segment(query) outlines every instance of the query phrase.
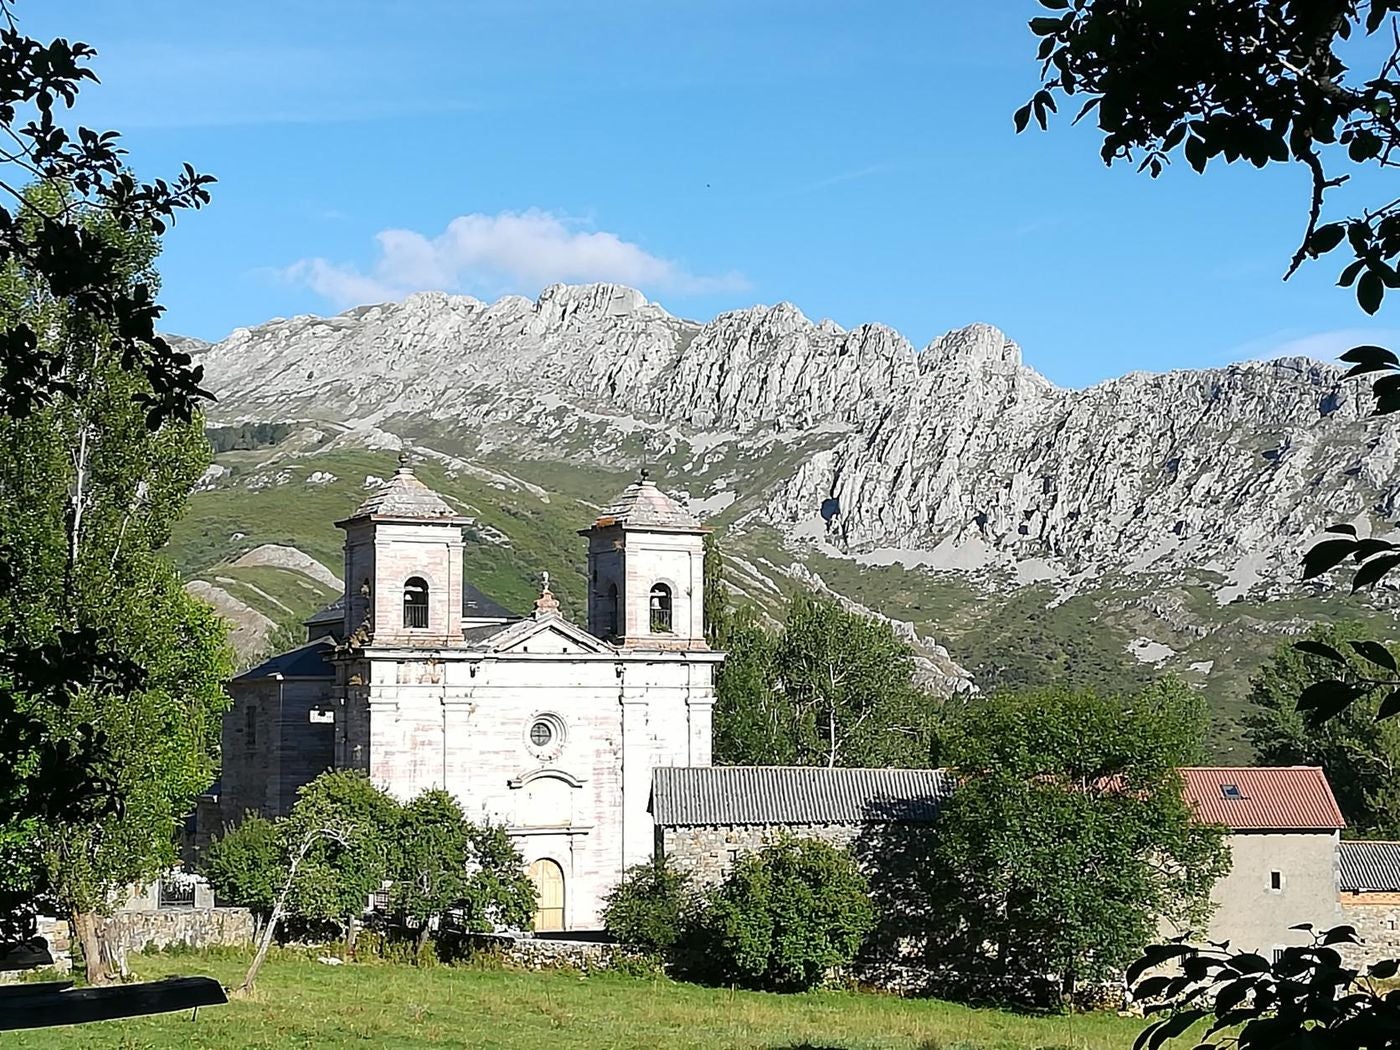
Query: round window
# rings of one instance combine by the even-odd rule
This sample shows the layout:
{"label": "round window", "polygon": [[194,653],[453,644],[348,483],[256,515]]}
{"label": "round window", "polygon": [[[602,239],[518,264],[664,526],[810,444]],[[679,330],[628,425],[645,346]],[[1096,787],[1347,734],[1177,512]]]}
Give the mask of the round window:
{"label": "round window", "polygon": [[531,743],[538,748],[543,748],[549,745],[554,738],[554,727],[547,721],[542,719],[535,722],[531,727],[529,735]]}

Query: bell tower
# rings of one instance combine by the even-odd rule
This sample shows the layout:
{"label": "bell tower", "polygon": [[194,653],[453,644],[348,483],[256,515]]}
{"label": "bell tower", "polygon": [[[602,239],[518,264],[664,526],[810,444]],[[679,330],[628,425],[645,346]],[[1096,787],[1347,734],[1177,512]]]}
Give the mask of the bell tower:
{"label": "bell tower", "polygon": [[704,633],[704,537],[709,531],[693,515],[655,485],[645,470],[581,535],[588,539],[588,630],[596,636],[630,649],[707,649]]}
{"label": "bell tower", "polygon": [[402,457],[393,478],[363,502],[351,516],[334,524],[345,531],[344,566],[346,587],[344,637],[357,646],[443,647],[461,645],[463,526],[471,520],[459,515],[439,496],[417,478],[406,457]]}

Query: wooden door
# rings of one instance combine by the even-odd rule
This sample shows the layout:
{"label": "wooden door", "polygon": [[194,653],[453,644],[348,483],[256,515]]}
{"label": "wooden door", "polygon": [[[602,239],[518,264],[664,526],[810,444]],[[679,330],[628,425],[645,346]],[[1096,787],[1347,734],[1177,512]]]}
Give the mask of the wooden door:
{"label": "wooden door", "polygon": [[529,869],[529,875],[537,890],[537,907],[532,928],[537,932],[565,930],[564,899],[564,877],[561,866],[551,859],[543,858],[534,862]]}

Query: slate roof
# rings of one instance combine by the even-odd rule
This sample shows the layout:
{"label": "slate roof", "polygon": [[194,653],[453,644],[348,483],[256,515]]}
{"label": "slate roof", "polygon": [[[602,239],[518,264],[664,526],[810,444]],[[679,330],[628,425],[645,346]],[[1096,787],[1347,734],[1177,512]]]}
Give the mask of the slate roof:
{"label": "slate roof", "polygon": [[1345,827],[1345,822],[1323,771],[1318,767],[1290,766],[1286,767],[1188,767],[1180,770],[1184,783],[1184,795],[1202,822],[1222,824],[1234,830],[1336,830]]}
{"label": "slate roof", "polygon": [[273,657],[260,664],[235,676],[234,681],[270,677],[276,674],[289,678],[334,678],[334,670],[326,659],[334,649],[336,643],[332,638],[324,636]]}
{"label": "slate roof", "polygon": [[845,768],[716,766],[712,767],[663,767],[653,771],[651,809],[656,824],[663,826],[770,824],[853,824],[869,821],[929,822],[935,818],[941,802],[951,794],[954,780],[946,771],[934,769],[849,769]]}
{"label": "slate roof", "polygon": [[700,531],[704,528],[696,517],[655,485],[644,473],[640,478],[628,486],[596,519],[594,527],[623,526]]}
{"label": "slate roof", "polygon": [[342,596],[324,608],[314,613],[309,617],[302,621],[305,626],[311,626],[342,621],[344,617],[344,597]]}
{"label": "slate roof", "polygon": [[462,613],[464,618],[513,620],[521,618],[520,614],[512,612],[492,600],[470,583],[464,582],[462,586]]}
{"label": "slate roof", "polygon": [[403,462],[384,486],[366,498],[347,520],[352,520],[370,516],[381,517],[430,519],[459,518],[457,512],[415,475],[411,466]]}
{"label": "slate roof", "polygon": [[1339,846],[1338,858],[1339,870],[1339,888],[1345,892],[1375,892],[1400,893],[1400,842],[1386,841],[1342,841]]}

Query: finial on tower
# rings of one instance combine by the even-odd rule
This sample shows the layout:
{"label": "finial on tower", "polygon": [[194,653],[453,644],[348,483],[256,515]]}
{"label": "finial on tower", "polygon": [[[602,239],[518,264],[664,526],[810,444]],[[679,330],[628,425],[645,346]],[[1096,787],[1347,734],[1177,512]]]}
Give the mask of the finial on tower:
{"label": "finial on tower", "polygon": [[548,571],[541,572],[542,588],[540,596],[534,604],[534,615],[538,618],[546,615],[557,614],[560,608],[560,604],[549,589],[549,575]]}
{"label": "finial on tower", "polygon": [[407,446],[403,446],[399,452],[398,461],[398,472],[401,474],[407,474],[412,473],[412,464],[410,451]]}

